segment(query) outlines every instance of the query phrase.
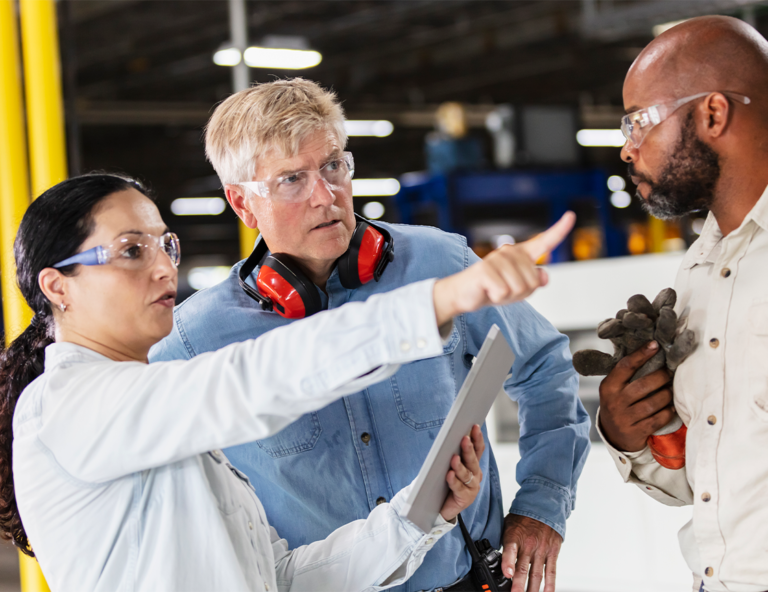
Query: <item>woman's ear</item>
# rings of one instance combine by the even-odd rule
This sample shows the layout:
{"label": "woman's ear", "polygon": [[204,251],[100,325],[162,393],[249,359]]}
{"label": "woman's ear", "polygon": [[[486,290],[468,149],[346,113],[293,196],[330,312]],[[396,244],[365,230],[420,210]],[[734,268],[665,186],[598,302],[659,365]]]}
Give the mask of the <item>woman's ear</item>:
{"label": "woman's ear", "polygon": [[60,308],[62,304],[66,307],[69,303],[67,301],[67,278],[59,271],[51,267],[49,267],[42,270],[38,276],[38,282],[42,292],[55,308]]}

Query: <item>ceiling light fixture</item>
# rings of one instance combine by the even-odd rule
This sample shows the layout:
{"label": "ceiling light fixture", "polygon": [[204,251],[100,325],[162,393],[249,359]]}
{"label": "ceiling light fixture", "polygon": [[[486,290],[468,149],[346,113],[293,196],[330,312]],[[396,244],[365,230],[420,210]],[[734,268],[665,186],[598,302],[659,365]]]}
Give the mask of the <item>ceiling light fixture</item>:
{"label": "ceiling light fixture", "polygon": [[628,207],[631,203],[631,197],[629,193],[625,191],[616,191],[612,193],[610,200],[612,205],[617,208],[622,209]]}
{"label": "ceiling light fixture", "polygon": [[195,267],[190,269],[187,276],[187,280],[190,286],[195,290],[199,290],[211,287],[225,280],[229,274],[232,268],[225,266],[211,266],[209,267]]}
{"label": "ceiling light fixture", "polygon": [[239,64],[242,58],[240,50],[228,44],[224,44],[213,54],[213,61],[216,65],[221,66],[233,67]]}
{"label": "ceiling light fixture", "polygon": [[226,208],[226,201],[219,197],[202,197],[198,198],[179,198],[174,200],[171,204],[171,209],[172,213],[178,216],[195,215],[220,215]]}
{"label": "ceiling light fixture", "polygon": [[400,184],[397,179],[391,178],[383,178],[379,179],[352,179],[353,196],[360,197],[385,196],[391,196],[397,194],[400,189]]}
{"label": "ceiling light fixture", "polygon": [[385,120],[346,120],[344,124],[348,136],[364,136],[385,137],[390,136],[394,129],[393,124],[389,121]]}
{"label": "ceiling light fixture", "polygon": [[366,203],[363,207],[363,214],[366,218],[374,220],[381,218],[385,212],[385,207],[381,202],[375,201]]}
{"label": "ceiling light fixture", "polygon": [[652,30],[654,37],[657,37],[666,31],[672,28],[677,25],[682,23],[690,19],[682,19],[680,20],[672,21],[655,25]]}
{"label": "ceiling light fixture", "polygon": [[608,188],[612,191],[623,191],[626,187],[626,182],[624,178],[618,175],[613,175],[607,178],[607,184]]}
{"label": "ceiling light fixture", "polygon": [[244,61],[249,67],[258,68],[287,69],[304,69],[316,66],[322,61],[322,56],[319,52],[312,50],[284,49],[280,48],[257,47],[248,47],[244,53]]}
{"label": "ceiling light fixture", "polygon": [[620,129],[582,129],[576,133],[577,142],[582,146],[589,147],[623,147],[626,141],[622,132]]}

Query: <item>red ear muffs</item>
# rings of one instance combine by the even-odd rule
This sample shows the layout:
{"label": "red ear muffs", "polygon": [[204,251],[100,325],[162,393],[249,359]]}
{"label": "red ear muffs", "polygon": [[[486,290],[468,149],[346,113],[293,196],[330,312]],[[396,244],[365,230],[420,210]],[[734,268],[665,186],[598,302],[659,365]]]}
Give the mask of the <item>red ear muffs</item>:
{"label": "red ear muffs", "polygon": [[[258,302],[263,310],[273,310],[285,318],[296,319],[310,316],[323,309],[316,287],[288,255],[280,253],[267,255],[268,249],[265,242],[260,239],[251,254],[239,270],[239,282],[246,294]],[[394,258],[394,242],[390,234],[383,228],[375,226],[360,216],[356,216],[358,221],[348,249],[337,261],[340,283],[347,289],[355,289],[373,280],[378,281],[387,266]],[[245,281],[263,259],[256,280],[256,289]]]}
{"label": "red ear muffs", "polygon": [[273,307],[281,316],[291,319],[298,319],[313,315],[322,309],[322,304],[315,286],[290,259],[287,255],[278,253],[267,257],[259,270],[256,282],[259,292],[270,300]]}
{"label": "red ear muffs", "polygon": [[360,220],[353,234],[348,250],[339,258],[338,263],[339,278],[342,286],[348,289],[355,289],[373,280],[377,268],[385,253],[385,245],[386,241],[384,235],[366,222]]}

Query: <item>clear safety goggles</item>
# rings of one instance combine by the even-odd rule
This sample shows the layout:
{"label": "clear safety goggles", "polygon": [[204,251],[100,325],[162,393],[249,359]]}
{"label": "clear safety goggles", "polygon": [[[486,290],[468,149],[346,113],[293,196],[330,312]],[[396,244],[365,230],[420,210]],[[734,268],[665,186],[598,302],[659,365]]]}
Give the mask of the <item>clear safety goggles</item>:
{"label": "clear safety goggles", "polygon": [[626,115],[621,119],[621,130],[624,136],[635,148],[639,148],[651,129],[665,120],[682,106],[696,99],[718,92],[733,100],[735,100],[747,105],[752,101],[746,96],[728,91],[708,91],[645,108]]}
{"label": "clear safety goggles", "polygon": [[259,181],[240,182],[235,184],[248,188],[262,198],[291,203],[303,202],[310,198],[318,181],[322,180],[330,191],[348,189],[354,174],[354,159],[351,152],[343,152],[340,158],[332,160],[318,169],[299,171],[270,179]]}
{"label": "clear safety goggles", "polygon": [[175,233],[168,232],[159,237],[151,234],[132,233],[122,237],[116,242],[107,246],[97,246],[54,264],[53,268],[60,268],[75,264],[87,265],[87,266],[111,264],[129,270],[139,270],[147,268],[155,262],[158,253],[161,249],[177,268],[180,262],[180,241]]}

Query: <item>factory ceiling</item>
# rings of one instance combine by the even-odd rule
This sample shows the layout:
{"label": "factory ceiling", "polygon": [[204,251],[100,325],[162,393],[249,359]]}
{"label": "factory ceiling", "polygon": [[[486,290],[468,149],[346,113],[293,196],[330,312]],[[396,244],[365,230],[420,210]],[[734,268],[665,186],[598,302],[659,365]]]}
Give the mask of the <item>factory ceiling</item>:
{"label": "factory ceiling", "polygon": [[[300,73],[336,90],[351,118],[387,118],[395,124],[395,133],[386,138],[352,138],[350,148],[355,151],[359,174],[392,176],[424,167],[423,142],[437,105],[446,100],[463,101],[469,105],[470,123],[480,127],[492,105],[568,105],[579,111],[583,125],[614,128],[621,111],[621,87],[627,68],[652,37],[653,25],[706,13],[733,14],[762,27],[768,24],[768,6],[752,0],[582,0],[525,0],[503,1],[467,0],[247,0],[248,41],[254,45],[269,35],[300,36],[324,57],[318,66]],[[228,2],[220,0],[60,0],[59,9],[71,168],[75,172],[96,169],[119,170],[141,176],[157,189],[162,213],[170,218],[169,201],[180,196],[221,195],[219,185],[203,154],[200,132],[214,106],[232,91],[231,69],[213,64],[212,54],[230,39]],[[232,261],[238,257],[234,216],[229,211],[212,221],[175,220],[193,239],[185,253],[216,253]],[[617,149],[597,149],[588,156],[591,163],[619,166]],[[252,83],[298,74],[279,70],[249,69]]]}

